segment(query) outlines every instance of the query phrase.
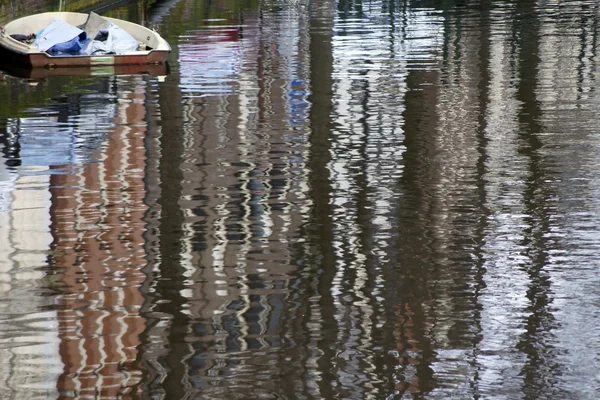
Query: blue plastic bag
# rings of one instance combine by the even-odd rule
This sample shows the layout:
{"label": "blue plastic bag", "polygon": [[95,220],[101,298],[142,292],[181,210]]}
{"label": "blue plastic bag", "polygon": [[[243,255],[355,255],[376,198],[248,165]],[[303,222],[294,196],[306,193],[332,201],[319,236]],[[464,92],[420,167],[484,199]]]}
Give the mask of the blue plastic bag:
{"label": "blue plastic bag", "polygon": [[[66,42],[56,44],[46,51],[48,53],[51,55],[76,55],[81,54],[81,50],[85,47],[89,39],[84,40],[80,40],[81,35]],[[85,35],[85,33],[82,34]]]}
{"label": "blue plastic bag", "polygon": [[60,52],[67,54],[77,54],[82,47],[80,41],[87,39],[84,31],[67,23],[67,22],[54,18],[49,25],[40,31],[37,35],[33,45],[37,47],[39,51],[46,51],[52,54],[60,54]]}

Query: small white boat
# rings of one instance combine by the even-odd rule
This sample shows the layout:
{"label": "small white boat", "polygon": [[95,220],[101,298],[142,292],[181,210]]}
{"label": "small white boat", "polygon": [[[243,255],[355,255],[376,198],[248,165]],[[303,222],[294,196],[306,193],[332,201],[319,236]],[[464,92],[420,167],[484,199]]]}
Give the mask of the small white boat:
{"label": "small white boat", "polygon": [[38,45],[34,42],[20,40],[16,38],[29,37],[35,37],[35,34],[43,30],[56,19],[63,21],[74,27],[85,27],[91,14],[68,12],[49,12],[24,17],[13,21],[0,28],[0,64],[14,64],[29,67],[40,67],[53,68],[82,66],[91,67],[103,65],[126,65],[159,64],[164,62],[167,54],[171,51],[169,44],[155,31],[128,21],[106,17],[101,17],[103,21],[108,21],[129,34],[137,41],[139,46],[135,50],[114,54],[70,55],[52,55],[45,51],[41,51]]}

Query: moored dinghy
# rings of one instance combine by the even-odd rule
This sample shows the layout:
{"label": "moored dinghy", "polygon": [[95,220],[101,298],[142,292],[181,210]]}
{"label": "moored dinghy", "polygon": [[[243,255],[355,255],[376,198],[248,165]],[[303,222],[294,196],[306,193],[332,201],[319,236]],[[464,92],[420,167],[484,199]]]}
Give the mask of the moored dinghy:
{"label": "moored dinghy", "polygon": [[[105,17],[100,17],[93,13],[89,14],[69,12],[49,12],[25,17],[12,21],[0,29],[0,50],[2,50],[2,64],[10,63],[33,67],[44,67],[49,68],[83,66],[110,65],[158,64],[164,62],[167,54],[171,49],[168,43],[156,32],[145,27],[128,21]],[[103,46],[94,47],[89,54],[83,53],[68,54],[62,51],[48,53],[48,46],[40,46],[37,36],[40,32],[44,33],[46,28],[55,22],[66,23],[83,33],[82,38],[93,31],[95,36],[102,27],[102,23],[113,27],[119,32],[123,31],[137,42],[138,46],[134,50],[130,48],[123,51],[108,49],[104,51],[99,51]]]}

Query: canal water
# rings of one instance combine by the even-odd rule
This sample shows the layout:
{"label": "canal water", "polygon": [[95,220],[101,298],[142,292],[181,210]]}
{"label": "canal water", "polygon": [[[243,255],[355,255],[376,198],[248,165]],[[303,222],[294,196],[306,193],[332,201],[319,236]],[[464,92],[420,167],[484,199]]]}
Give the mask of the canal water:
{"label": "canal water", "polygon": [[[312,0],[173,0],[105,2],[95,6],[66,1],[66,10],[91,10],[155,27],[171,44],[168,69],[136,74],[20,78],[0,73],[0,398],[12,399],[84,398],[171,399],[598,399],[600,393],[600,7],[595,0],[484,1]],[[27,12],[56,10],[46,3],[24,10],[5,0],[0,21]]]}

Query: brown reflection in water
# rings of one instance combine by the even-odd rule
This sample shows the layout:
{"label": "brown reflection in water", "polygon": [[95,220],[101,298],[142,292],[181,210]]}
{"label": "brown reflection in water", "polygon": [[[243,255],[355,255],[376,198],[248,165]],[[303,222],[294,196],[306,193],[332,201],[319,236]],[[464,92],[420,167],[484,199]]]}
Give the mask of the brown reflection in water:
{"label": "brown reflection in water", "polygon": [[[418,354],[422,352],[423,334],[422,311],[413,312],[409,303],[403,303],[395,306],[396,319],[394,323],[394,327],[393,334],[396,344],[395,350],[400,357],[398,366],[405,372],[412,368],[419,370],[423,370],[423,366],[428,367],[418,357],[410,356],[412,354]],[[425,376],[421,373],[416,373],[408,374],[404,372],[403,379],[397,381],[395,388],[399,393],[420,393],[424,392],[426,388],[432,386],[430,382],[431,377],[430,373]]]}
{"label": "brown reflection in water", "polygon": [[135,364],[140,334],[144,331],[146,320],[138,313],[144,301],[139,289],[146,277],[141,271],[147,262],[143,235],[145,230],[144,215],[148,207],[144,204],[145,188],[143,177],[146,160],[144,142],[146,132],[144,92],[120,91],[113,122],[117,125],[110,133],[98,163],[89,164],[70,175],[52,175],[52,233],[55,239],[55,263],[65,268],[62,277],[66,293],[59,297],[61,307],[58,312],[60,353],[65,369],[56,384],[63,397],[100,395],[104,398],[132,397],[143,373]]}
{"label": "brown reflection in water", "polygon": [[[261,16],[249,10],[244,16],[245,47],[239,63],[247,63],[239,82],[240,94],[236,96],[187,97],[179,100],[180,127],[169,126],[163,142],[163,155],[172,160],[180,176],[165,176],[162,184],[179,194],[171,204],[164,204],[179,218],[179,242],[170,244],[169,252],[176,245],[181,247],[177,259],[178,271],[173,270],[171,286],[180,285],[181,290],[172,297],[161,281],[156,288],[172,301],[158,309],[173,316],[170,339],[172,360],[166,382],[185,382],[190,391],[202,391],[203,395],[219,398],[238,398],[247,392],[251,396],[277,392],[278,388],[273,378],[279,376],[280,353],[268,349],[281,347],[280,331],[284,297],[290,273],[295,270],[288,243],[293,242],[303,221],[304,199],[303,142],[294,142],[286,126],[290,118],[287,81],[277,77],[277,71],[285,64],[278,53],[276,27],[265,29],[264,36],[257,36]],[[169,395],[176,391],[175,385],[164,385]],[[168,84],[181,78],[175,70]],[[177,137],[178,148],[170,147],[172,137]],[[167,220],[161,229],[172,229]],[[187,54],[182,58],[191,59],[195,54]],[[303,50],[299,50],[297,56],[304,57]],[[165,258],[164,265],[173,260]]]}
{"label": "brown reflection in water", "polygon": [[[431,365],[434,360],[432,330],[436,323],[437,308],[435,304],[436,295],[432,287],[437,279],[445,256],[435,249],[436,241],[432,236],[437,231],[433,226],[446,222],[447,218],[440,218],[440,206],[446,198],[430,191],[430,180],[434,180],[439,176],[436,170],[439,165],[428,161],[439,149],[435,141],[438,121],[436,106],[440,98],[436,85],[421,85],[427,82],[436,82],[438,73],[418,70],[409,72],[407,79],[408,88],[414,89],[407,92],[404,130],[406,151],[404,155],[405,174],[401,183],[408,194],[400,198],[399,216],[401,227],[398,232],[398,266],[385,270],[389,296],[394,298],[392,310],[394,316],[390,318],[394,328],[391,332],[398,358],[395,376],[396,388],[399,392],[425,393],[435,386]],[[444,185],[437,185],[442,191]]]}
{"label": "brown reflection in water", "polygon": [[[290,267],[286,244],[301,222],[301,208],[290,206],[301,194],[291,194],[290,186],[301,186],[301,167],[293,166],[283,124],[288,120],[285,81],[270,78],[283,63],[275,53],[277,35],[264,39],[266,51],[256,42],[260,18],[257,12],[249,11],[244,15],[245,44],[227,62],[249,63],[239,78],[240,96],[195,96],[197,92],[179,92],[178,84],[185,80],[202,86],[204,68],[183,73],[187,63],[202,64],[207,56],[183,45],[177,50],[181,63],[161,88],[161,105],[163,126],[161,168],[162,197],[161,244],[162,260],[155,293],[167,300],[158,305],[150,318],[162,319],[169,348],[163,359],[168,371],[164,380],[156,385],[157,392],[163,388],[168,398],[180,398],[185,390],[202,390],[211,394],[221,392],[233,397],[242,390],[261,390],[252,377],[257,365],[263,375],[278,373],[269,366],[275,364],[276,353],[258,354],[258,350],[279,344],[277,319],[281,317],[281,299]],[[240,36],[227,34],[221,43],[235,47]],[[200,42],[207,39],[196,32],[193,40]],[[293,168],[298,172],[295,181],[287,171]],[[264,382],[272,392],[273,383],[270,379]],[[270,119],[277,122],[265,124]]]}
{"label": "brown reflection in water", "polygon": [[333,108],[331,101],[333,62],[331,34],[335,10],[333,3],[324,2],[319,4],[311,4],[315,18],[311,19],[310,43],[309,52],[310,58],[311,108],[310,112],[311,132],[309,140],[310,150],[306,168],[310,171],[307,178],[312,202],[309,218],[305,228],[308,243],[298,249],[299,257],[304,260],[306,267],[294,284],[298,298],[296,305],[292,303],[288,315],[286,332],[288,336],[297,340],[300,345],[294,350],[292,362],[284,364],[288,385],[284,386],[288,395],[293,398],[293,390],[297,393],[301,393],[307,398],[331,398],[335,391],[331,384],[335,379],[332,363],[335,353],[335,348],[328,345],[324,334],[327,330],[335,329],[334,308],[330,289],[334,273],[333,269],[322,267],[333,265],[335,256],[330,245],[333,239],[332,226],[330,216],[332,212],[331,199],[331,186],[327,166],[331,158],[331,112]]}

